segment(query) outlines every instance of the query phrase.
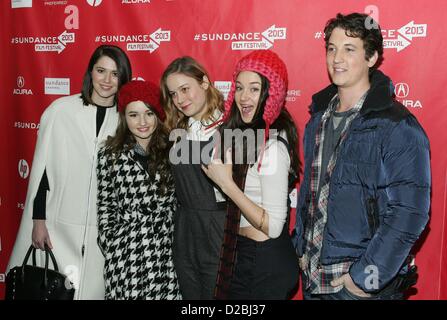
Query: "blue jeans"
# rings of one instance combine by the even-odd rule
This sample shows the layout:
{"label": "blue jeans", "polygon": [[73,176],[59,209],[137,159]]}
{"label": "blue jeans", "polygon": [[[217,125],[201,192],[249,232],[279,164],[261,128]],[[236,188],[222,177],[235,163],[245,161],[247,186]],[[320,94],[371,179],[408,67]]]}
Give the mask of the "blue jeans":
{"label": "blue jeans", "polygon": [[[344,287],[339,291],[335,293],[329,294],[311,294],[308,290],[303,289],[303,296],[304,300],[404,300],[404,293],[393,285],[393,283],[377,293],[371,294],[371,297],[361,297],[354,294],[349,291]],[[304,278],[303,280],[303,284],[306,283]]]}

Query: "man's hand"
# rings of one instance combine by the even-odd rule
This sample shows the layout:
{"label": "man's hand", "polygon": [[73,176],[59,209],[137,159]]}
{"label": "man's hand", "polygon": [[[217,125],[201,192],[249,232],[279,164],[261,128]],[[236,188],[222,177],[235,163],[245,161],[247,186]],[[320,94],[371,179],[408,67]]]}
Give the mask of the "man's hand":
{"label": "man's hand", "polygon": [[367,293],[362,290],[357,286],[356,286],[351,277],[349,273],[347,273],[340,277],[331,281],[331,285],[332,287],[343,286],[351,293],[357,296],[362,297],[371,297],[371,295]]}
{"label": "man's hand", "polygon": [[307,270],[308,266],[308,259],[306,254],[305,254],[301,257],[299,257],[299,265],[302,271],[303,271]]}

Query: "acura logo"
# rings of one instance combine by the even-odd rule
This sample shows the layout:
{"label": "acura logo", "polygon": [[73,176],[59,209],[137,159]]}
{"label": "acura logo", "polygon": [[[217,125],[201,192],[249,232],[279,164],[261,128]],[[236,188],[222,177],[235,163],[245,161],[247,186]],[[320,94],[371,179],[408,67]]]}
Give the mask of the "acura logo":
{"label": "acura logo", "polygon": [[17,85],[19,88],[23,88],[25,83],[24,77],[20,76],[18,76],[17,79]]}
{"label": "acura logo", "polygon": [[395,87],[395,93],[396,97],[400,98],[404,98],[408,96],[409,92],[409,88],[408,84],[404,83],[397,83]]}

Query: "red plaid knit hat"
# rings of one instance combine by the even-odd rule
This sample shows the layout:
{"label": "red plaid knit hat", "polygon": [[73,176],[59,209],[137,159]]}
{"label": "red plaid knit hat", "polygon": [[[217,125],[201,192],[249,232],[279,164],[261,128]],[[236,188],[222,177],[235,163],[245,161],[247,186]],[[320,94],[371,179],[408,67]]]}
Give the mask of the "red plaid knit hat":
{"label": "red plaid knit hat", "polygon": [[287,69],[284,63],[277,54],[270,50],[257,50],[241,58],[236,66],[233,76],[231,88],[225,106],[225,110],[224,119],[226,120],[229,116],[235,93],[235,82],[239,73],[243,71],[251,71],[259,73],[268,79],[270,84],[269,90],[268,92],[269,96],[267,99],[264,110],[263,118],[266,123],[266,128],[267,132],[271,124],[276,120],[284,106],[287,93],[288,81]]}
{"label": "red plaid knit hat", "polygon": [[141,101],[149,105],[157,115],[162,122],[166,116],[164,111],[160,103],[160,87],[151,82],[135,80],[133,80],[123,85],[118,94],[118,112],[124,112],[127,105],[132,102],[137,101]]}

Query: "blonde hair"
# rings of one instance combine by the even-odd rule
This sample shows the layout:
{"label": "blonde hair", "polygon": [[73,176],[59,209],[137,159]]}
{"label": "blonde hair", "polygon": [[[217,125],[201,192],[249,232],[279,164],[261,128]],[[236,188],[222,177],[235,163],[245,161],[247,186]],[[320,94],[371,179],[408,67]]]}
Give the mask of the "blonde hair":
{"label": "blonde hair", "polygon": [[203,115],[201,120],[208,121],[217,121],[212,117],[217,109],[223,112],[224,106],[223,104],[224,100],[222,94],[213,85],[207,72],[204,67],[199,64],[196,60],[188,56],[184,56],[176,59],[170,63],[162,75],[160,83],[162,104],[166,114],[165,124],[169,131],[179,128],[183,129],[187,129],[188,117],[178,110],[175,106],[167,86],[167,79],[169,75],[178,73],[183,74],[196,80],[201,85],[204,81],[205,75],[210,83],[206,91],[206,98],[207,110]]}

